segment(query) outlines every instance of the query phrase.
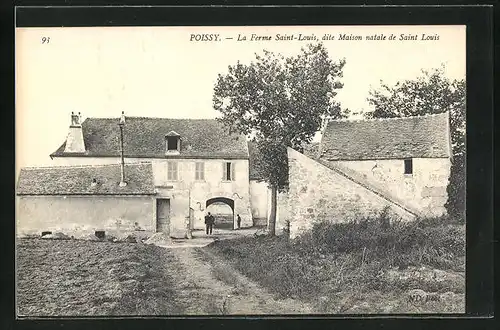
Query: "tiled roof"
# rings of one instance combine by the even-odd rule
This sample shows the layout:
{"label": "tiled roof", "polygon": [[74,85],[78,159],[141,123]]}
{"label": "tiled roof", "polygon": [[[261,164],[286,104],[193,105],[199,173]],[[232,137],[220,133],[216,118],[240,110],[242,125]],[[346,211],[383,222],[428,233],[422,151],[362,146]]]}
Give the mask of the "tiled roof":
{"label": "tiled roof", "polygon": [[375,159],[399,159],[411,157],[416,158],[438,158],[451,156],[449,132],[448,113],[443,114],[415,117],[361,120],[354,121],[342,120],[329,122],[323,135],[318,156],[325,160],[352,160]]}
{"label": "tiled roof", "polygon": [[[242,135],[228,134],[224,126],[214,119],[179,119],[136,117],[126,117],[124,128],[124,153],[126,157],[164,158],[166,149],[165,136],[173,131],[179,134],[181,139],[181,149],[179,155],[169,155],[168,158],[225,158],[248,159],[247,139]],[[82,124],[83,133],[86,150],[85,154],[64,154],[65,142],[50,156],[90,156],[103,157],[120,155],[120,132],[118,124],[119,118],[87,118]]]}
{"label": "tiled roof", "polygon": [[318,157],[319,143],[317,142],[312,142],[309,144],[304,146],[303,154],[309,157],[314,159]]}
{"label": "tiled roof", "polygon": [[[258,157],[259,150],[256,143],[252,141],[248,142],[249,158],[249,176],[250,180],[257,180],[262,179],[256,168],[256,157]],[[303,154],[311,158],[317,158],[317,155],[319,144],[318,142],[313,142],[304,146]]]}
{"label": "tiled roof", "polygon": [[[121,178],[120,165],[113,165],[58,167],[22,168],[20,173],[17,190],[17,195],[151,195],[155,193],[152,166],[149,162],[139,164],[125,164],[125,176],[126,186],[120,188],[119,183]],[[97,184],[91,185],[94,178]]]}

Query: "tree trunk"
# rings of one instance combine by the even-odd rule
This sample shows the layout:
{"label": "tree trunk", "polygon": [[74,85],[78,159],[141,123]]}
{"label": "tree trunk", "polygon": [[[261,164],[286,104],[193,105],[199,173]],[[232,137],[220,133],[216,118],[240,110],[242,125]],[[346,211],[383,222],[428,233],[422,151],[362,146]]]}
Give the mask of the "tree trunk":
{"label": "tree trunk", "polygon": [[274,184],[271,187],[271,208],[269,222],[268,230],[270,236],[275,236],[276,221],[277,205],[277,188]]}

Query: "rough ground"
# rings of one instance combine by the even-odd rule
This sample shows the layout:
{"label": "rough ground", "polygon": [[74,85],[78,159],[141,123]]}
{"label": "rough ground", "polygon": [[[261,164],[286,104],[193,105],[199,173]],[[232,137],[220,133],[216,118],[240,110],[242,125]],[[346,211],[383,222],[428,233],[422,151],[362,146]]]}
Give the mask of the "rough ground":
{"label": "rough ground", "polygon": [[[328,314],[362,314],[465,313],[465,249],[459,249],[465,236],[459,231],[444,232],[441,228],[427,230],[434,236],[442,235],[445,239],[431,238],[424,238],[420,241],[425,246],[402,249],[392,254],[379,254],[367,252],[373,249],[351,247],[343,252],[330,252],[325,249],[325,245],[318,244],[319,238],[292,242],[282,237],[243,237],[229,241],[223,239],[202,249],[226,261],[253,281],[279,297],[288,297],[310,303],[315,313]],[[370,237],[374,234],[366,229],[362,236],[356,231],[352,240],[336,241],[336,245],[351,244]],[[454,240],[449,238],[457,238],[458,244],[452,244]],[[448,245],[448,250],[441,248]]]}
{"label": "rough ground", "polygon": [[[456,271],[422,267],[388,268],[378,275],[372,273],[370,264],[359,267],[361,260],[351,253],[341,256],[332,255],[307,258],[292,251],[286,242],[278,239],[254,238],[252,232],[243,230],[236,234],[249,237],[229,241],[233,236],[222,231],[213,238],[221,240],[204,248],[192,247],[165,248],[148,244],[46,239],[19,239],[17,246],[17,311],[19,316],[34,317],[38,316],[179,315],[311,314],[406,313],[463,313],[465,304],[463,263]],[[362,291],[367,281],[373,281],[380,276],[384,278],[373,283],[385,286]],[[410,302],[408,294],[422,287],[426,292],[415,292],[416,303]]]}
{"label": "rough ground", "polygon": [[184,313],[189,314],[283,314],[293,314],[312,313],[311,308],[302,302],[290,299],[282,300],[277,300],[264,289],[241,274],[225,261],[214,255],[210,252],[199,248],[187,248],[185,249],[174,249],[170,250],[174,255],[181,270],[171,274],[174,280],[178,303],[185,306]]}
{"label": "rough ground", "polygon": [[199,248],[186,248],[166,249],[156,246],[131,243],[118,243],[65,240],[19,239],[17,247],[17,312],[19,316],[29,317],[46,316],[94,316],[117,315],[184,315],[271,314],[310,313],[310,307],[296,300],[276,300],[265,290],[238,272],[225,261]]}
{"label": "rough ground", "polygon": [[180,309],[171,298],[173,294],[171,280],[166,272],[167,267],[175,259],[165,249],[153,246],[131,243],[116,243],[69,240],[19,239],[17,243],[17,258],[16,262],[17,274],[16,284],[17,316],[35,317],[40,316],[88,316],[111,315],[165,315],[179,313]]}

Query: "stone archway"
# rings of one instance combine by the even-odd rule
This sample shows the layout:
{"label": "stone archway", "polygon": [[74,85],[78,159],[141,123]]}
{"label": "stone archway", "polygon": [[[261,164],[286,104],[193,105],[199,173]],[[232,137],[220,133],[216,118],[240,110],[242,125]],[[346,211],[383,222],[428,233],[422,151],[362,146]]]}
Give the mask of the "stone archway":
{"label": "stone archway", "polygon": [[[231,217],[230,229],[234,229],[234,209],[235,211],[234,204],[234,200],[226,197],[215,197],[208,199],[206,202],[206,208],[207,210],[209,206],[213,204],[224,204],[230,207],[232,212]],[[221,221],[223,219],[219,219],[219,224],[222,228],[226,227],[223,224],[225,223]]]}

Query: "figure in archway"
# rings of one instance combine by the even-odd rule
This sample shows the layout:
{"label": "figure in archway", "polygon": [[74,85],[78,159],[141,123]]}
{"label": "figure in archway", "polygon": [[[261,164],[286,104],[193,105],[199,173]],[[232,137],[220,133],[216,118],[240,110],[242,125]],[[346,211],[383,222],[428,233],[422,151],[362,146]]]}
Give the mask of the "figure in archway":
{"label": "figure in archway", "polygon": [[236,221],[234,209],[234,200],[224,197],[214,197],[206,200],[206,212],[210,212],[214,219],[216,223],[216,228],[221,229],[236,229]]}
{"label": "figure in archway", "polygon": [[214,216],[213,216],[209,211],[205,217],[206,233],[208,235],[212,235],[213,226],[215,222]]}

